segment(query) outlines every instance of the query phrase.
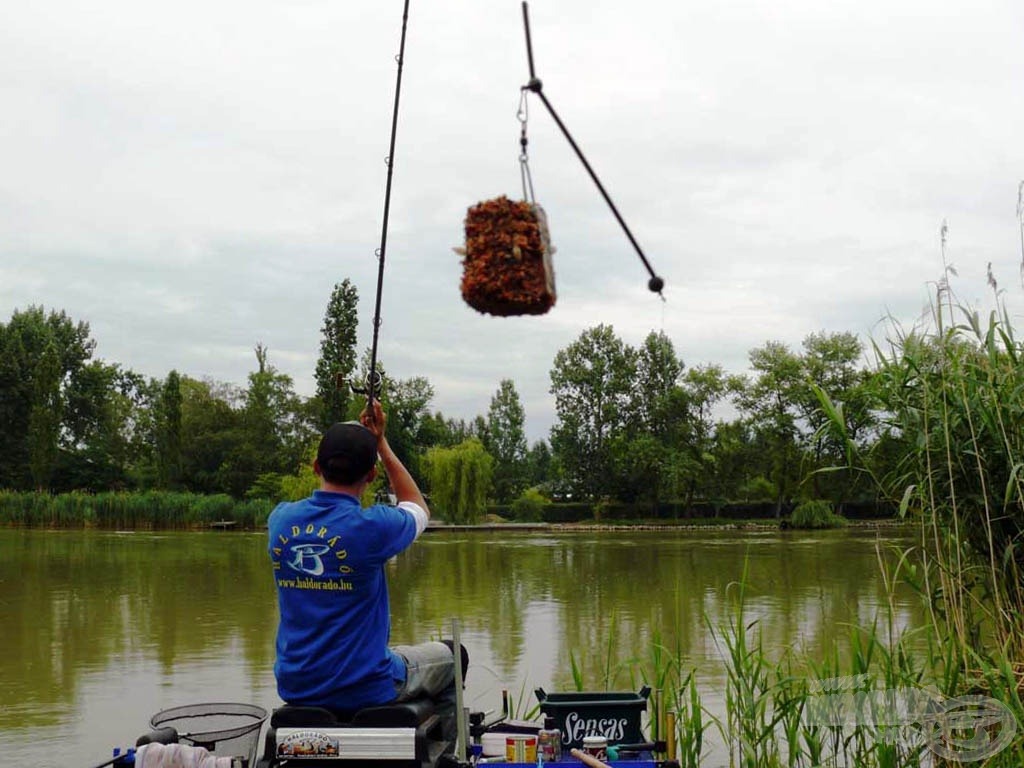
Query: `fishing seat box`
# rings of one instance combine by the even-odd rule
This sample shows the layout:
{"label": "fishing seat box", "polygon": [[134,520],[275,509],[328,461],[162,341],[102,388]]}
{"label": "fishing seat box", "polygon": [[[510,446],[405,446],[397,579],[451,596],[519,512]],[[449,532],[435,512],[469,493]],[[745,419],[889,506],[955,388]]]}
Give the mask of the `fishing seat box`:
{"label": "fishing seat box", "polygon": [[584,736],[605,736],[609,745],[641,743],[645,741],[641,729],[641,714],[646,711],[647,701],[651,691],[650,687],[644,686],[638,693],[628,692],[579,692],[547,693],[540,687],[535,692],[543,715],[554,717],[556,726],[562,731],[563,750],[582,747]]}
{"label": "fishing seat box", "polygon": [[[441,754],[450,748],[443,735],[442,723],[431,701],[423,698],[408,702],[367,708],[354,712],[340,712],[317,707],[286,705],[274,710],[265,739],[265,750],[256,768],[272,768],[279,765],[300,762],[309,768],[320,766],[340,768],[345,765],[371,766],[382,768],[418,768],[435,764]],[[306,745],[304,752],[296,747]]]}

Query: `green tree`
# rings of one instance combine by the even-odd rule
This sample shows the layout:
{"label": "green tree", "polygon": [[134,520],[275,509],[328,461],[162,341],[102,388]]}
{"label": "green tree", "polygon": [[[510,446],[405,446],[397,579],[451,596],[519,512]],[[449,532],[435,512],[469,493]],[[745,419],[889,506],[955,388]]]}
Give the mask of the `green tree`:
{"label": "green tree", "polygon": [[[710,452],[714,459],[710,464],[708,476],[705,480],[705,497],[717,503],[749,499],[748,492],[752,481],[761,475],[762,466],[766,464],[764,446],[758,442],[748,421],[743,418],[730,421],[716,421],[713,433]],[[776,495],[773,489],[772,498]]]}
{"label": "green tree", "polygon": [[177,371],[173,370],[168,374],[161,390],[158,404],[157,423],[157,444],[156,448],[158,483],[160,488],[173,489],[178,487],[182,472],[182,403],[181,380]]}
{"label": "green tree", "polygon": [[487,427],[486,419],[483,415],[477,414],[470,424],[470,437],[476,437],[484,445],[485,449],[489,449],[490,433]]}
{"label": "green tree", "polygon": [[698,494],[707,498],[714,497],[709,481],[714,475],[713,469],[716,461],[715,448],[715,429],[714,408],[729,392],[729,380],[720,365],[708,364],[689,369],[684,373],[682,382],[687,412],[687,437],[685,447],[686,461],[681,466],[686,509],[690,508]]}
{"label": "green tree", "polygon": [[802,361],[806,384],[798,393],[797,406],[810,434],[811,467],[814,498],[821,499],[831,495],[838,507],[850,497],[856,476],[847,471],[835,470],[825,475],[815,471],[824,467],[839,467],[846,463],[845,440],[830,428],[830,420],[822,407],[815,389],[828,395],[833,403],[840,406],[844,421],[844,437],[863,447],[864,441],[875,421],[870,405],[870,396],[867,385],[868,374],[860,365],[864,347],[854,333],[832,333],[813,333],[804,339]]}
{"label": "green tree", "polygon": [[662,498],[677,495],[687,459],[687,419],[685,393],[678,383],[685,365],[677,355],[671,341],[664,333],[651,331],[635,354],[636,368],[628,411],[630,428],[621,432],[613,442],[618,489],[615,494],[626,500],[646,499],[655,511]]}
{"label": "green tree", "polygon": [[610,442],[611,464],[615,478],[609,488],[609,495],[628,502],[644,500],[655,510],[671,475],[670,462],[674,458],[668,446],[652,434],[641,431],[635,434],[619,433]]}
{"label": "green tree", "polygon": [[26,390],[26,379],[21,370],[26,356],[21,340],[4,325],[0,323],[0,421],[4,426],[0,431],[0,488],[14,488],[27,487],[31,475],[27,471],[27,417],[26,406],[30,407],[31,393]]}
{"label": "green tree", "polygon": [[[73,322],[64,312],[45,311],[43,307],[33,306],[24,311],[16,310],[7,324],[0,324],[0,426],[0,486],[23,489],[38,485],[37,478],[42,466],[33,463],[55,458],[55,444],[50,444],[54,434],[64,437],[66,390],[72,380],[91,357],[96,343],[89,337],[89,324]],[[45,412],[49,407],[57,410]]]}
{"label": "green tree", "polygon": [[584,497],[595,498],[615,492],[611,443],[623,428],[629,407],[636,367],[635,352],[616,336],[611,326],[603,324],[584,331],[577,340],[556,354],[551,372],[551,392],[555,397],[557,421],[551,433],[552,450],[570,488]]}
{"label": "green tree", "polygon": [[72,375],[65,394],[65,429],[68,446],[60,466],[60,481],[54,489],[63,491],[75,489],[116,490],[127,488],[131,483],[130,471],[133,464],[146,455],[145,450],[139,450],[142,437],[139,430],[144,404],[145,381],[141,376],[116,364],[108,364],[101,361],[91,361]]}
{"label": "green tree", "polygon": [[488,492],[492,481],[493,458],[488,454],[479,440],[471,438],[452,448],[433,447],[426,453],[425,462],[432,511],[452,523],[474,523],[479,521],[486,506]]}
{"label": "green tree", "polygon": [[422,420],[418,429],[417,440],[420,447],[424,450],[434,446],[451,447],[460,443],[472,435],[472,427],[463,419],[447,418],[440,411],[426,414]]}
{"label": "green tree", "polygon": [[546,441],[540,440],[533,443],[527,452],[526,461],[526,477],[528,487],[534,487],[545,485],[550,486],[554,480],[553,473],[551,449]]}
{"label": "green tree", "polygon": [[334,287],[325,312],[324,323],[321,329],[320,355],[315,368],[316,396],[320,406],[319,423],[323,429],[338,421],[346,420],[349,408],[350,396],[349,382],[356,364],[356,350],[358,290],[347,278]]}
{"label": "green tree", "polygon": [[181,383],[182,403],[181,407],[182,467],[182,482],[185,487],[197,493],[213,494],[230,492],[232,487],[224,480],[230,475],[229,468],[232,455],[237,453],[245,438],[242,408],[246,394],[239,388],[229,384],[183,377]]}
{"label": "green tree", "polygon": [[784,343],[769,341],[764,346],[751,351],[749,357],[755,377],[734,394],[734,402],[747,417],[755,431],[764,439],[771,462],[769,477],[777,489],[776,517],[780,517],[783,503],[795,493],[799,480],[800,447],[799,440],[801,436],[797,421],[799,414],[797,404],[804,381],[801,360]]}
{"label": "green tree", "polygon": [[499,388],[491,399],[486,422],[488,438],[488,449],[495,461],[493,476],[494,497],[500,503],[508,503],[518,496],[525,486],[527,444],[524,431],[525,413],[513,381],[505,378],[500,383]]}
{"label": "green tree", "polygon": [[[434,388],[427,378],[419,376],[402,379],[392,379],[387,375],[384,361],[378,360],[374,368],[381,375],[383,382],[381,401],[387,416],[387,438],[393,450],[417,481],[424,480],[421,464],[423,456],[428,447],[435,445],[452,445],[453,435],[450,430],[459,428],[458,422],[444,420],[442,416],[432,414],[429,407],[434,395]],[[356,418],[366,406],[366,396],[360,395],[350,402],[348,416],[351,420]],[[370,370],[370,350],[366,349],[360,363],[360,380],[365,380]]]}
{"label": "green tree", "polygon": [[301,400],[294,394],[292,378],[278,371],[268,363],[268,350],[259,343],[255,349],[258,369],[250,374],[241,415],[241,440],[233,444],[230,459],[220,468],[223,481],[234,496],[241,497],[259,476],[269,473],[285,474],[294,472],[301,462],[304,450],[316,430],[306,420]]}
{"label": "green tree", "polygon": [[424,435],[429,433],[429,405],[434,396],[434,388],[425,377],[410,377],[412,378],[394,381],[385,387],[385,395],[382,403],[387,412],[387,438],[396,454],[418,481],[423,479],[420,464],[421,456],[424,449]]}
{"label": "green tree", "polygon": [[30,469],[33,482],[37,490],[47,490],[56,465],[62,412],[60,360],[55,345],[51,339],[45,346],[33,372],[31,408],[29,414],[27,435]]}
{"label": "green tree", "polygon": [[664,441],[675,428],[679,414],[671,402],[678,391],[679,381],[684,369],[683,361],[676,354],[673,343],[664,333],[651,331],[636,353],[636,369],[630,406],[630,419],[633,424]]}

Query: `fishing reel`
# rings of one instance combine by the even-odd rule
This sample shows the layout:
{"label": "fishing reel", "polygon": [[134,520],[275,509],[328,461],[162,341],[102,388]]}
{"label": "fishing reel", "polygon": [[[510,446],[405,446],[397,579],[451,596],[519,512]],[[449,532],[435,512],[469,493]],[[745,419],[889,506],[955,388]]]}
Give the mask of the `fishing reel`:
{"label": "fishing reel", "polygon": [[383,389],[383,375],[378,371],[374,371],[372,375],[368,373],[361,387],[353,382],[349,385],[352,391],[357,394],[360,394],[368,398],[372,396],[373,399],[379,400]]}
{"label": "fishing reel", "polygon": [[361,385],[355,382],[347,382],[343,373],[337,373],[335,379],[335,387],[339,390],[348,385],[352,392],[369,397],[372,390],[373,398],[379,400],[383,387],[383,379],[382,375],[379,371],[375,371],[371,381],[370,375],[366,376]]}

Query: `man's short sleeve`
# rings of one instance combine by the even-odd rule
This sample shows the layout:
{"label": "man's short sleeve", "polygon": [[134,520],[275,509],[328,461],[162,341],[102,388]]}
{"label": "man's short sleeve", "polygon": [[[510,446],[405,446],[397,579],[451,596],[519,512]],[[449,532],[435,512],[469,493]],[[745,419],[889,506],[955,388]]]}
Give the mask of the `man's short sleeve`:
{"label": "man's short sleeve", "polygon": [[396,506],[384,505],[378,505],[367,509],[376,521],[377,529],[376,546],[372,548],[375,557],[382,561],[386,561],[409,547],[419,535],[415,515],[410,511]]}
{"label": "man's short sleeve", "polygon": [[425,511],[419,505],[414,502],[408,501],[401,501],[397,506],[413,515],[416,525],[416,539],[426,529],[428,522],[428,517]]}

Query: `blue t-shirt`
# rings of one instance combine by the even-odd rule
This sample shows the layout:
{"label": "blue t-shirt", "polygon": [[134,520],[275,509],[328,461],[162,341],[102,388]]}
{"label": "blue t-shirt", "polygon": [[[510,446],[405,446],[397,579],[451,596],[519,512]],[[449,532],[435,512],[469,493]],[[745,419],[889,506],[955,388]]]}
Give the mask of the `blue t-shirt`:
{"label": "blue t-shirt", "polygon": [[393,701],[397,683],[405,681],[405,663],[388,649],[390,622],[389,601],[384,568],[386,561],[409,546],[417,536],[414,515],[397,507],[378,505],[363,510],[356,498],[346,494],[316,491],[308,499],[278,505],[269,517],[269,551],[274,571],[280,617],[276,643],[275,673],[280,698],[289,704],[319,706],[349,711]]}

